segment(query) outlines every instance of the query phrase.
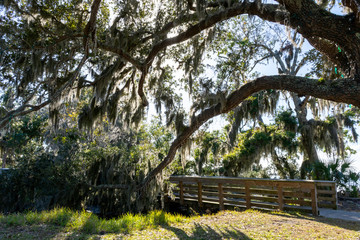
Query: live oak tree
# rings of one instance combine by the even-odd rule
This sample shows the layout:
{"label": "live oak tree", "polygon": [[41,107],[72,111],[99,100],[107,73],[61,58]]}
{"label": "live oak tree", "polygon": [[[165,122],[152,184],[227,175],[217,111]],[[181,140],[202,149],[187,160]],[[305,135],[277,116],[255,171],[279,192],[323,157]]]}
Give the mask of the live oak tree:
{"label": "live oak tree", "polygon": [[[335,153],[336,157],[343,159],[352,151],[346,145],[345,129],[349,129],[351,133],[351,139],[356,141],[357,135],[354,127],[355,121],[351,119],[352,109],[344,110],[348,107],[343,104],[312,98],[308,96],[300,96],[294,93],[275,91],[261,91],[244,101],[227,115],[231,125],[229,129],[229,139],[232,147],[238,139],[236,148],[224,157],[228,174],[237,175],[244,171],[265,156],[271,159],[281,178],[294,178],[296,170],[291,162],[298,158],[297,152],[303,153],[303,157],[301,169],[301,177],[304,178],[308,171],[313,170],[312,166],[319,161],[318,150],[323,148],[328,155]],[[265,25],[262,21],[243,18],[239,20],[230,21],[232,27],[227,27],[228,40],[220,42],[219,52],[224,53],[217,65],[219,69],[218,80],[219,84],[236,85],[247,79],[241,76],[249,76],[251,71],[260,63],[273,59],[276,63],[279,74],[296,75],[306,65],[311,64],[312,70],[306,73],[307,76],[317,76],[322,79],[333,79],[337,77],[343,77],[341,73],[325,59],[321,57],[313,49],[309,51],[301,51],[304,39],[298,37],[297,32],[293,32],[289,29],[279,28],[269,24]],[[262,120],[264,114],[276,116],[275,121],[277,126],[264,124]],[[278,106],[281,102],[286,111],[280,110]],[[244,131],[244,127],[248,129],[253,124],[251,131]],[[314,118],[308,118],[308,112],[312,114]],[[238,130],[242,132],[241,136],[237,138]],[[328,117],[320,119],[321,115]],[[246,151],[252,147],[253,151]],[[271,31],[275,35],[271,37]],[[251,61],[245,61],[249,57]],[[266,25],[267,30],[263,31]],[[291,115],[295,112],[295,117]]]}
{"label": "live oak tree", "polygon": [[[359,0],[344,0],[342,4],[350,9],[347,15],[332,14],[329,10],[331,3],[325,2],[318,3],[311,0],[280,0],[275,3],[268,3],[257,0],[253,2],[230,0],[204,1],[180,0],[176,1],[126,0],[110,3],[99,0],[90,1],[74,0],[63,1],[41,0],[24,1],[4,0],[0,22],[1,42],[1,88],[11,88],[9,102],[1,108],[0,127],[5,127],[13,118],[24,115],[48,106],[55,124],[63,100],[75,97],[81,93],[81,89],[90,88],[94,89],[94,97],[80,116],[79,123],[81,127],[91,128],[97,119],[107,114],[110,120],[121,119],[127,122],[139,122],[152,96],[156,98],[158,108],[166,106],[167,121],[176,123],[177,135],[168,152],[160,164],[149,173],[139,188],[146,185],[159,173],[172,162],[177,151],[202,124],[213,117],[228,112],[254,93],[267,89],[276,89],[289,91],[294,93],[360,106],[360,37]],[[343,73],[344,78],[330,80],[326,79],[322,80],[289,75],[263,76],[247,82],[231,92],[227,92],[209,102],[207,109],[199,109],[192,114],[190,122],[186,122],[175,91],[176,85],[171,79],[174,67],[170,66],[169,60],[176,61],[178,67],[186,72],[189,87],[198,84],[192,79],[204,49],[216,35],[216,26],[221,22],[243,14],[255,15],[264,20],[287,26],[297,31],[315,48],[328,58]]]}

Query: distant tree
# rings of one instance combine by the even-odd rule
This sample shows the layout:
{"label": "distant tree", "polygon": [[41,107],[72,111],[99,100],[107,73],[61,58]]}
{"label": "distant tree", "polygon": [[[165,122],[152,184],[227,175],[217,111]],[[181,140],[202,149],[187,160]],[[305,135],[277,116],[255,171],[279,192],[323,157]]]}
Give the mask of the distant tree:
{"label": "distant tree", "polygon": [[[263,131],[267,130],[262,120],[265,115],[276,115],[276,112],[281,112],[276,117],[276,122],[282,130],[291,130],[294,138],[299,136],[301,141],[291,140],[297,143],[297,150],[303,153],[301,172],[301,177],[306,178],[306,172],[315,162],[319,162],[318,149],[325,150],[330,156],[335,148],[339,158],[349,157],[347,149],[344,131],[350,130],[352,141],[357,141],[357,134],[355,130],[356,121],[352,119],[352,110],[345,105],[317,99],[292,93],[273,91],[264,91],[255,94],[240,104],[227,116],[230,122],[229,135],[230,145],[234,144],[239,130],[244,127],[258,124],[260,128],[264,126]],[[222,87],[227,86],[238,85],[246,80],[246,76],[250,75],[255,67],[262,68],[257,65],[273,59],[278,67],[279,74],[294,76],[305,66],[312,66],[311,72],[306,74],[308,76],[315,75],[321,79],[327,78],[331,79],[342,76],[340,72],[328,71],[335,68],[328,61],[312,50],[302,54],[303,38],[297,36],[298,34],[288,29],[275,28],[274,26],[266,25],[260,20],[247,21],[243,27],[239,22],[244,22],[246,18],[231,21],[233,27],[225,33],[231,36],[229,41],[220,41],[219,46],[214,49],[221,53],[217,66],[218,75],[217,80]],[[278,142],[274,139],[267,144],[263,143],[259,144],[256,156],[252,155],[246,160],[237,155],[231,162],[227,161],[228,169],[235,175],[241,172],[236,172],[250,167],[252,163],[258,162],[263,153],[272,160],[281,177],[290,176],[294,177],[294,170],[288,167],[293,164],[286,162],[291,158],[298,158],[292,147],[286,151],[287,156],[280,156],[283,151],[281,142]],[[272,32],[264,31],[265,25],[274,28]],[[288,111],[281,111],[278,106],[282,103],[282,108],[287,107]],[[308,120],[308,111],[315,117]],[[291,170],[291,174],[285,174],[285,169]],[[255,147],[246,142],[248,148]],[[291,116],[293,111],[296,117]]]}

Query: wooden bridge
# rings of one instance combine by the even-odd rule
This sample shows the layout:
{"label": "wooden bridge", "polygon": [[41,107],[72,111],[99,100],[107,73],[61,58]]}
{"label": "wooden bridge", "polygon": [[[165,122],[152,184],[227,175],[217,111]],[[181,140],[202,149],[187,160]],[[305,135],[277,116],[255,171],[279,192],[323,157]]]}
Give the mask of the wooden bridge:
{"label": "wooden bridge", "polygon": [[319,207],[337,209],[337,204],[336,183],[332,181],[294,180],[279,180],[229,177],[206,177],[184,176],[171,176],[169,181],[177,185],[173,190],[175,196],[175,200],[180,202],[182,205],[189,201],[198,202],[199,207],[203,207],[204,203],[219,205],[219,209],[222,210],[227,206],[251,208],[290,210],[306,210],[311,211],[313,215],[319,215]]}

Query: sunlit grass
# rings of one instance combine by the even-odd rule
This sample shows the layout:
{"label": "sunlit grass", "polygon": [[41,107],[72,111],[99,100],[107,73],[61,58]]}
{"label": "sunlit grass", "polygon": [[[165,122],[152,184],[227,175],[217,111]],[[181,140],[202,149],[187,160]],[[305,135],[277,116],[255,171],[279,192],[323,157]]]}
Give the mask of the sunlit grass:
{"label": "sunlit grass", "polygon": [[177,223],[187,221],[188,218],[183,216],[170,214],[163,211],[153,211],[145,215],[135,214],[126,214],[118,218],[108,219],[102,219],[91,213],[84,210],[82,211],[75,211],[65,208],[57,208],[50,211],[35,212],[31,212],[20,214],[0,215],[0,222],[9,226],[21,226],[43,224],[53,225],[63,227],[68,231],[77,231],[90,234],[103,232],[110,233],[129,233],[133,231],[146,229],[147,228],[156,228],[162,225],[168,225],[172,223]]}
{"label": "sunlit grass", "polygon": [[170,214],[162,211],[153,211],[146,214],[125,214],[117,218],[109,219],[101,219],[90,212],[82,211],[74,211],[64,208],[59,208],[52,211],[32,212],[21,214],[0,215],[0,239],[96,239],[198,239],[300,239],[360,239],[360,223],[334,219],[327,219],[313,216],[299,212],[283,212],[279,211],[265,212],[255,210],[239,211],[221,211],[216,214],[190,217]]}

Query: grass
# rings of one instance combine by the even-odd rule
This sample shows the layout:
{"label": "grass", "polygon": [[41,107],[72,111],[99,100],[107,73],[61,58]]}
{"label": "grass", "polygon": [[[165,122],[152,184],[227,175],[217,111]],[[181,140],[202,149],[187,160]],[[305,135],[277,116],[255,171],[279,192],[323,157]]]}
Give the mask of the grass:
{"label": "grass", "polygon": [[218,214],[192,217],[186,217],[178,215],[174,215],[161,211],[153,211],[146,215],[139,215],[127,214],[115,219],[101,219],[91,213],[84,211],[77,212],[64,208],[59,208],[51,211],[35,212],[30,212],[22,214],[0,215],[0,239],[124,239],[212,239],[360,239],[360,223],[314,217],[298,213],[273,212],[268,213],[251,210],[242,212],[232,211],[223,211]]}
{"label": "grass", "polygon": [[109,233],[129,233],[135,230],[142,230],[148,228],[155,228],[161,225],[168,225],[172,223],[176,223],[185,221],[189,218],[179,215],[175,215],[160,211],[153,211],[146,215],[135,214],[126,214],[116,219],[112,219],[108,220],[100,218],[90,212],[82,211],[77,212],[66,208],[57,208],[50,211],[34,212],[30,212],[22,214],[12,214],[5,216],[0,214],[0,223],[8,227],[21,227],[45,224],[48,225],[53,225],[59,227],[63,227],[65,231],[80,232],[91,234],[104,232]]}

